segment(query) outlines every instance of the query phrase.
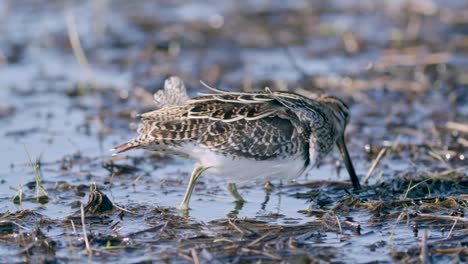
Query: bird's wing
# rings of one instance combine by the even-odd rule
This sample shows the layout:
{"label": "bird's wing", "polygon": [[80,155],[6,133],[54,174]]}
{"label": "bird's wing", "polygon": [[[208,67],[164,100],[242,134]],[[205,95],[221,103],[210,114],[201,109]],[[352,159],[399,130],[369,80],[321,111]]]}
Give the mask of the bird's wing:
{"label": "bird's wing", "polygon": [[140,135],[118,150],[124,151],[133,148],[144,147],[150,145],[177,145],[189,141],[197,142],[201,146],[223,153],[257,159],[265,159],[272,158],[284,153],[300,151],[304,152],[307,146],[299,146],[300,137],[307,137],[303,126],[295,114],[291,110],[280,103],[269,93],[218,93],[214,94],[208,94],[189,100],[187,105],[177,106],[166,106],[158,110],[142,114],[142,123],[138,131]]}
{"label": "bird's wing", "polygon": [[220,121],[213,122],[207,129],[197,140],[200,145],[220,153],[227,154],[259,160],[263,160],[299,153],[303,153],[308,146],[300,145],[302,134],[299,134],[290,120],[276,116],[268,116],[260,119],[250,120],[244,119],[228,123]]}
{"label": "bird's wing", "polygon": [[267,93],[252,94],[248,93],[237,93],[219,94],[205,95],[188,101],[193,105],[187,113],[187,118],[196,120],[201,119],[207,119],[212,121],[204,132],[198,137],[197,141],[200,145],[218,152],[256,159],[267,159],[290,153],[302,152],[308,146],[299,146],[300,137],[305,137],[304,129],[294,113],[279,103]]}

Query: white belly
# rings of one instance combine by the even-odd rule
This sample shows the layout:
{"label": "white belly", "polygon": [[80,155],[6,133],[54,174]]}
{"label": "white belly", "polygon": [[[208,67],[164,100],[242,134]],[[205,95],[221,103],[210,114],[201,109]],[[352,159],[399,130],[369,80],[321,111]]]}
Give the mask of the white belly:
{"label": "white belly", "polygon": [[225,155],[214,152],[202,147],[196,146],[185,146],[184,150],[192,159],[196,160],[201,164],[208,168],[205,173],[212,174],[223,178],[230,182],[236,183],[241,185],[256,182],[264,183],[265,182],[275,180],[281,180],[288,182],[300,176],[304,171],[304,162],[303,158],[298,156],[281,159],[267,160],[257,160],[234,156],[232,155]]}

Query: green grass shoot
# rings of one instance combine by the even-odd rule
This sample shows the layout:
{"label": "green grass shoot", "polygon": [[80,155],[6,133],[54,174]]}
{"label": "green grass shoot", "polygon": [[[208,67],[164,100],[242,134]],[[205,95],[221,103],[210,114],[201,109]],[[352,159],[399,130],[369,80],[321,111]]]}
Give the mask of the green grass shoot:
{"label": "green grass shoot", "polygon": [[42,173],[41,175],[40,167],[38,163],[33,163],[30,155],[25,145],[24,147],[27,154],[29,164],[33,170],[33,173],[35,177],[36,185],[36,201],[39,201],[42,195],[48,198],[49,196],[42,184]]}

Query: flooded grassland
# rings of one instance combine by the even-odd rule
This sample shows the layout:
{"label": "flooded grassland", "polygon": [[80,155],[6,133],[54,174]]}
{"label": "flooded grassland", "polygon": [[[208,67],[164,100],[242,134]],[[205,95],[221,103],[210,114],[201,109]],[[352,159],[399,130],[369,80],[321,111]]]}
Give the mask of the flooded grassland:
{"label": "flooded grassland", "polygon": [[[177,2],[165,1],[0,1],[0,129],[2,150],[0,157],[0,262],[152,262],[279,262],[404,262],[423,261],[466,262],[468,258],[468,178],[467,174],[468,120],[468,5],[463,1],[290,1],[233,1],[229,3],[214,1]],[[173,208],[183,197],[193,163],[178,157],[140,151],[112,157],[109,149],[133,137],[138,121],[137,114],[154,109],[152,94],[163,86],[164,78],[176,74],[185,81],[191,95],[204,91],[198,80],[227,90],[248,91],[263,89],[294,91],[304,95],[326,92],[344,99],[351,108],[351,121],[347,131],[348,147],[364,189],[353,193],[337,150],[330,154],[320,165],[292,183],[274,182],[271,188],[253,184],[238,189],[247,201],[242,207],[230,197],[224,180],[206,175],[198,179],[188,215]]]}

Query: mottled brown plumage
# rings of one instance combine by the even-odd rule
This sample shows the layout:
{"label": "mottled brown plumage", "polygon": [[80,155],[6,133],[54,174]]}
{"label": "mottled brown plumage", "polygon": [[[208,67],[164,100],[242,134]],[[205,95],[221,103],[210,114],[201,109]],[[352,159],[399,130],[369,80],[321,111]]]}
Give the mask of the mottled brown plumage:
{"label": "mottled brown plumage", "polygon": [[[172,77],[165,82],[165,89],[158,92],[154,98],[162,108],[141,115],[142,123],[138,131],[138,137],[116,148],[120,152],[135,148],[169,152],[184,155],[199,161],[207,169],[234,182],[242,182],[246,180],[268,180],[278,178],[291,179],[298,176],[310,165],[314,165],[324,157],[333,147],[337,143],[343,156],[353,182],[354,187],[359,188],[359,183],[356,177],[344,143],[343,134],[349,119],[348,107],[338,98],[326,95],[309,98],[293,93],[285,92],[273,92],[268,89],[255,93],[229,92],[210,88],[214,92],[191,99],[187,97],[182,81],[176,77]],[[264,173],[257,177],[252,174],[258,170],[253,167],[285,163],[276,172]]]}

